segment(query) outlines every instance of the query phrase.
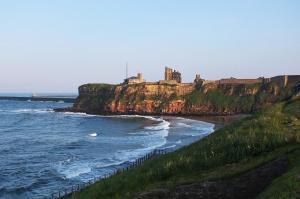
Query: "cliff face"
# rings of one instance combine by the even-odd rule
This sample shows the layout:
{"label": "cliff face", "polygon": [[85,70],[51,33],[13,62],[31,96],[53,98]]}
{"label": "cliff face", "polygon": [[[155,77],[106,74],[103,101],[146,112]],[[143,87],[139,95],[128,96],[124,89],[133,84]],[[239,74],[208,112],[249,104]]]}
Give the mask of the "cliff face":
{"label": "cliff face", "polygon": [[167,84],[151,83],[111,85],[107,84],[87,84],[79,87],[79,96],[74,104],[73,111],[78,111],[101,114],[196,114],[225,114],[248,113],[256,110],[268,105],[281,101],[294,95],[297,90],[300,81],[295,81],[289,84],[283,84],[279,81],[273,81],[265,83],[243,84],[220,84],[213,82],[202,85],[192,84]]}

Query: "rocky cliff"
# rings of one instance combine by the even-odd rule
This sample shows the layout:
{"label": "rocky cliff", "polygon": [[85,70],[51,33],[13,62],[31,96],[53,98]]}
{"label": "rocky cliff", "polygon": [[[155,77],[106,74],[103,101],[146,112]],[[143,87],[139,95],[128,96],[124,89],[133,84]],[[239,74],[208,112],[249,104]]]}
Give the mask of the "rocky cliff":
{"label": "rocky cliff", "polygon": [[300,88],[299,84],[300,78],[289,82],[283,82],[278,77],[276,81],[272,81],[260,83],[248,84],[221,84],[214,82],[203,84],[167,84],[153,83],[127,84],[114,85],[106,84],[86,84],[79,87],[79,95],[71,111],[76,111],[99,114],[176,114],[189,115],[212,114],[226,114],[249,113],[268,105],[284,100],[291,97],[299,92]]}

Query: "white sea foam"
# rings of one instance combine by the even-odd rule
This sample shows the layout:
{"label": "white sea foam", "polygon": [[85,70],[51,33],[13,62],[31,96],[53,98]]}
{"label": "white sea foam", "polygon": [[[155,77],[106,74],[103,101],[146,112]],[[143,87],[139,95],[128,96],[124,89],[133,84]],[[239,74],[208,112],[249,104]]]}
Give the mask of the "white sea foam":
{"label": "white sea foam", "polygon": [[180,118],[180,117],[176,119],[180,121],[180,122],[177,123],[176,126],[184,128],[190,128],[191,130],[200,131],[200,133],[209,133],[213,132],[214,128],[214,124],[209,123],[197,120],[190,119],[184,118]]}
{"label": "white sea foam", "polygon": [[67,115],[71,115],[81,117],[79,116],[86,117],[96,117],[109,118],[113,118],[130,119],[139,118],[143,118],[154,121],[160,122],[164,121],[164,120],[160,118],[156,118],[151,116],[137,115],[99,115],[89,114],[82,112],[60,112],[63,114]]}
{"label": "white sea foam", "polygon": [[142,152],[140,149],[136,149],[134,150],[125,150],[117,151],[108,158],[108,161],[101,161],[97,163],[94,165],[96,168],[100,168],[111,167],[116,166],[122,164],[126,162],[132,162],[136,160],[139,157],[147,153],[143,150]]}
{"label": "white sea foam", "polygon": [[96,133],[92,133],[88,135],[92,137],[97,137],[99,135]]}
{"label": "white sea foam", "polygon": [[161,120],[151,116],[137,115],[106,115],[108,116],[104,115],[99,115],[99,117],[115,118],[127,119],[138,118],[143,118],[148,119],[154,121],[159,121]]}
{"label": "white sea foam", "polygon": [[182,140],[178,140],[177,142],[176,140],[176,144],[182,144]]}
{"label": "white sea foam", "polygon": [[81,175],[84,174],[91,172],[92,169],[91,168],[88,164],[76,163],[72,163],[72,164],[60,166],[58,170],[59,172],[65,176],[65,178],[73,178]]}
{"label": "white sea foam", "polygon": [[184,123],[181,122],[177,123],[177,126],[182,127],[189,128],[193,127],[191,125]]}
{"label": "white sea foam", "polygon": [[61,112],[62,114],[70,116],[81,117],[95,117],[98,115],[94,115],[80,112]]}
{"label": "white sea foam", "polygon": [[128,157],[119,158],[117,158],[122,156],[120,155],[113,155],[113,157],[111,157],[106,160],[99,162],[94,165],[96,168],[100,168],[111,167],[119,165],[129,161]]}
{"label": "white sea foam", "polygon": [[126,162],[134,162],[137,158],[141,157],[159,147],[165,144],[166,143],[161,142],[157,144],[153,143],[151,144],[154,144],[150,147],[135,149],[121,150],[114,153],[109,159],[110,160],[109,163],[105,162],[100,162],[96,164],[96,168],[101,168],[115,166],[119,165]]}
{"label": "white sea foam", "polygon": [[170,127],[170,122],[163,120],[162,119],[160,123],[153,126],[149,126],[143,128],[146,128],[144,129],[157,131],[164,130],[168,130]]}
{"label": "white sea foam", "polygon": [[[142,142],[143,147],[142,148],[134,149],[122,150],[118,151],[113,155],[112,160],[114,160],[114,164],[120,164],[127,161],[131,161],[131,162],[144,155],[152,151],[157,148],[164,146],[167,142],[166,137],[168,136],[169,132],[169,127],[170,123],[160,118],[158,119],[155,118],[156,121],[160,121],[159,123],[153,126],[151,126],[145,127],[144,131],[137,132],[137,134],[142,135],[142,138],[138,138],[144,141]],[[105,165],[101,164],[97,166],[103,166]]]}
{"label": "white sea foam", "polygon": [[168,149],[176,147],[178,145],[172,145],[164,147],[161,149]]}
{"label": "white sea foam", "polygon": [[193,130],[202,131],[203,133],[208,132],[212,132],[214,130],[214,126],[193,126],[192,128]]}
{"label": "white sea foam", "polygon": [[119,151],[114,154],[115,164],[117,163],[118,164],[123,163],[127,161],[132,162],[136,160],[138,158],[150,152],[159,147],[163,146],[166,142],[160,142],[154,143],[153,141],[152,146],[151,146],[143,148],[126,150]]}
{"label": "white sea foam", "polygon": [[[152,125],[154,126],[148,126],[144,127],[144,129],[154,131],[161,131],[162,136],[164,137],[168,136],[168,131],[165,130],[168,130],[170,127],[170,122],[167,121],[161,118],[156,118],[152,116],[136,115],[114,115],[106,116],[100,115],[99,117],[117,118],[121,118],[125,119],[130,118],[143,118],[148,119],[159,123]],[[148,132],[141,132],[145,134]]]}
{"label": "white sea foam", "polygon": [[[107,117],[128,118],[141,117],[149,119],[155,121],[153,125],[151,126],[144,127],[144,130],[134,133],[139,135],[140,137],[136,136],[141,142],[142,147],[133,149],[128,149],[116,151],[110,155],[108,159],[95,163],[89,162],[89,164],[71,162],[69,159],[65,164],[67,165],[63,165],[57,170],[61,173],[67,178],[72,178],[84,175],[92,172],[92,168],[115,168],[113,167],[126,162],[132,162],[157,148],[166,149],[174,148],[183,143],[182,142],[181,139],[170,145],[165,146],[167,142],[166,137],[168,136],[171,123],[175,123],[174,126],[180,126],[180,127],[189,129],[192,131],[183,131],[183,135],[193,136],[197,136],[202,135],[205,133],[212,133],[214,125],[213,124],[187,119],[189,120],[175,118],[167,121],[162,118],[157,118],[149,116],[139,116],[131,115],[127,116],[123,115],[119,115],[117,116],[98,116],[101,117]],[[90,115],[83,113],[75,113],[75,115],[86,117],[94,117],[94,115]],[[90,133],[89,136],[97,136],[97,133]],[[70,114],[74,115],[74,113],[65,113]]]}

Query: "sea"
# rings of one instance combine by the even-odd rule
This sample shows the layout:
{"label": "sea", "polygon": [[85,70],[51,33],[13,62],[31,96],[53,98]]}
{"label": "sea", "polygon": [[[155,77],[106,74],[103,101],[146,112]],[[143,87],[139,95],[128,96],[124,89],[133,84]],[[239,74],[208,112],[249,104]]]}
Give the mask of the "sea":
{"label": "sea", "polygon": [[174,150],[200,139],[213,132],[214,128],[213,124],[195,120],[177,117],[126,115],[105,116],[71,112],[61,113],[54,112],[53,109],[73,106],[69,103],[45,101],[22,101],[0,100],[0,199],[25,199],[50,198],[51,194],[80,183],[85,183],[92,179],[100,177],[113,172],[122,165],[129,163],[156,149],[167,149]]}

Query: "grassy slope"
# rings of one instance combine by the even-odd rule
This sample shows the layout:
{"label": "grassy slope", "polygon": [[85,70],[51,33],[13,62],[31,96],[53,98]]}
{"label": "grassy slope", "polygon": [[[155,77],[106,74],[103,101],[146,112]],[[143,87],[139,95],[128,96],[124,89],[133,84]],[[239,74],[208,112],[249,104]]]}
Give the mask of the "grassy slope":
{"label": "grassy slope", "polygon": [[203,139],[179,150],[175,152],[156,159],[145,162],[145,164],[139,167],[112,177],[105,181],[99,182],[80,192],[70,197],[71,198],[133,198],[137,193],[157,187],[167,187],[171,188],[179,183],[221,179],[236,176],[280,156],[284,154],[288,154],[291,164],[290,168],[287,173],[277,179],[261,194],[260,198],[286,198],[283,196],[288,196],[295,199],[297,195],[296,190],[300,190],[299,177],[300,163],[299,152],[294,150],[300,147],[300,100],[295,100],[286,104],[278,104],[270,108],[263,110],[259,113],[223,128]]}
{"label": "grassy slope", "polygon": [[225,110],[230,110],[230,112],[240,112],[247,113],[252,112],[263,107],[267,104],[273,104],[279,102],[288,98],[292,95],[293,91],[293,85],[284,88],[279,86],[276,82],[271,82],[266,84],[250,84],[242,85],[244,84],[234,85],[223,85],[213,89],[207,89],[206,86],[200,87],[194,90],[192,93],[188,94],[184,97],[186,101],[186,106],[199,105],[210,105],[214,107],[214,111],[222,112]]}

